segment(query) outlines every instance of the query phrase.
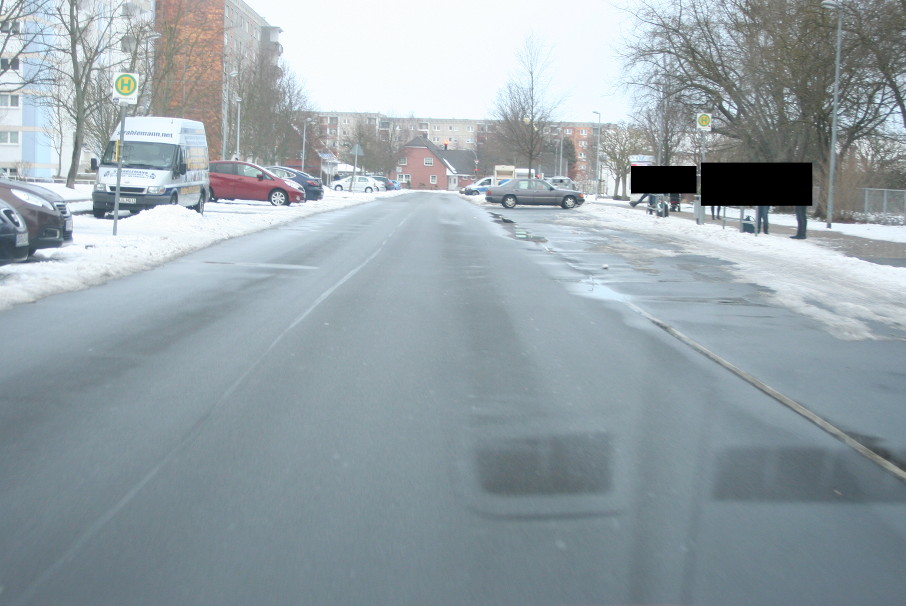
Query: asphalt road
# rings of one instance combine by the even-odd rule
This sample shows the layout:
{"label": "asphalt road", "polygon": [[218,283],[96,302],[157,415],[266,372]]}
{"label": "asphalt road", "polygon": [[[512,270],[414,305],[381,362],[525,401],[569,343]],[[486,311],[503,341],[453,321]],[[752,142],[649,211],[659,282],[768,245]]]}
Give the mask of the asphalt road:
{"label": "asphalt road", "polygon": [[454,196],[426,194],[394,198],[310,217],[300,222],[220,244],[143,274],[0,312],[5,347],[0,384],[0,605],[283,604],[317,605],[900,604],[906,592],[906,486],[775,401],[693,351],[631,309],[622,295],[588,279],[580,264],[545,249],[488,212]]}

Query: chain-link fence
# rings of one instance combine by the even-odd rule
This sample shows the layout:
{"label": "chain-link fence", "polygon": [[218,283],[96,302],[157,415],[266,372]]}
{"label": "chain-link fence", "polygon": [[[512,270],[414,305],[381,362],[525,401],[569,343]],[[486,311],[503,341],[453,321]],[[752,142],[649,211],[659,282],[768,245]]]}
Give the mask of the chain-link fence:
{"label": "chain-link fence", "polygon": [[899,190],[864,188],[862,192],[862,208],[861,212],[864,216],[857,216],[853,217],[862,221],[874,223],[906,225],[906,190]]}

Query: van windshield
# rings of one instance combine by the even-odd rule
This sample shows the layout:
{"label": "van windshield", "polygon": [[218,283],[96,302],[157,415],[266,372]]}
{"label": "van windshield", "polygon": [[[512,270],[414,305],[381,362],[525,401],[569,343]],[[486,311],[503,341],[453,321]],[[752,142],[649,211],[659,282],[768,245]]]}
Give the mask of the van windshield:
{"label": "van windshield", "polygon": [[[123,167],[163,170],[171,170],[175,168],[176,153],[178,148],[175,144],[148,142],[125,141],[122,146],[123,160]],[[116,165],[118,161],[118,150],[120,146],[119,141],[110,141],[103,156],[101,164],[106,165]]]}

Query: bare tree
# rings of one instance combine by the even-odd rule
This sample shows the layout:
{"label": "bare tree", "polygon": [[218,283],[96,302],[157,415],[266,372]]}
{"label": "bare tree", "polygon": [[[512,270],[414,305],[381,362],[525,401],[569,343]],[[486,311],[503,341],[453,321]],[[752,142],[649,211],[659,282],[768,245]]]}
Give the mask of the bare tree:
{"label": "bare tree", "polygon": [[535,168],[535,161],[542,152],[545,129],[549,127],[554,112],[560,103],[548,98],[547,93],[550,89],[550,82],[547,73],[550,65],[549,52],[536,37],[530,35],[517,55],[521,71],[507,82],[498,93],[493,111],[494,117],[498,120],[497,133],[506,144],[510,146],[516,155],[525,160],[530,171]]}
{"label": "bare tree", "polygon": [[[627,55],[637,84],[654,81],[663,82],[690,116],[703,109],[716,113],[715,132],[737,141],[741,160],[776,161],[826,160],[829,146],[830,94],[833,83],[833,27],[831,17],[811,0],[682,0],[658,5],[647,3],[635,13],[642,30]],[[874,130],[890,116],[890,93],[867,79],[864,71],[866,52],[849,38],[844,55],[846,64],[841,81],[841,150]]]}
{"label": "bare tree", "polygon": [[55,86],[45,100],[56,112],[62,109],[72,131],[72,150],[69,169],[66,179],[67,186],[72,187],[78,172],[82,149],[86,141],[86,128],[90,116],[100,111],[104,104],[110,104],[110,79],[113,69],[108,57],[121,55],[122,33],[118,28],[122,24],[110,16],[122,13],[122,3],[111,4],[100,0],[60,0],[53,5],[48,5],[48,21],[57,33],[57,42],[48,48],[46,69]]}
{"label": "bare tree", "polygon": [[[41,19],[49,4],[49,0],[0,0],[0,54],[4,58],[0,67],[0,91],[7,93],[15,92],[29,85],[45,81],[43,72],[40,68],[40,59],[34,58],[41,55],[42,42],[44,33],[29,22],[36,18]],[[28,70],[24,68],[26,60],[39,64]]]}
{"label": "bare tree", "polygon": [[[621,121],[621,123],[602,126],[601,143],[601,156],[604,164],[614,176],[615,181],[614,188],[614,197],[627,199],[627,179],[630,168],[630,156],[638,154],[640,149],[645,145],[645,133],[639,128]],[[619,189],[622,184],[622,194],[619,194]]]}

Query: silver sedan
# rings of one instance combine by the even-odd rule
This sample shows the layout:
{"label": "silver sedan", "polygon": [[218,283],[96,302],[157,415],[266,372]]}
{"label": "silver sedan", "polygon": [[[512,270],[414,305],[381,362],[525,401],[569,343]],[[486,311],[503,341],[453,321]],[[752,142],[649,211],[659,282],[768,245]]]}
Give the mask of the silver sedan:
{"label": "silver sedan", "polygon": [[488,202],[501,204],[506,208],[514,208],[516,204],[531,205],[558,205],[565,209],[573,208],[579,206],[585,202],[584,194],[576,190],[564,189],[559,189],[542,179],[517,178],[499,186],[492,187],[487,190],[485,198]]}

